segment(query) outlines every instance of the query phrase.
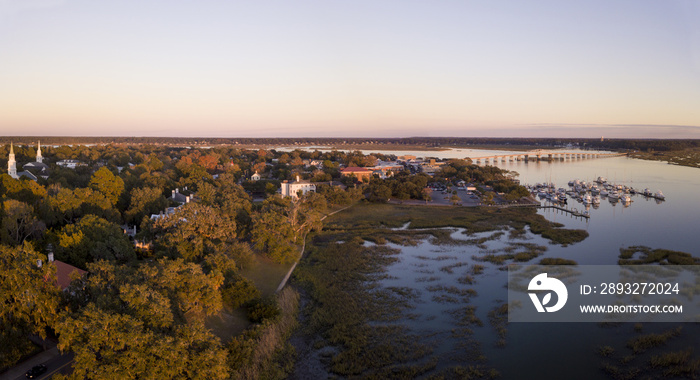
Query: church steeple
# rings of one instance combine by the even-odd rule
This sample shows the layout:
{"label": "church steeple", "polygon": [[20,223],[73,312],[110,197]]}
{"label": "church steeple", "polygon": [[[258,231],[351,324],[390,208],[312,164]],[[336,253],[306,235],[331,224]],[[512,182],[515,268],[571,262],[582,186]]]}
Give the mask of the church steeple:
{"label": "church steeple", "polygon": [[41,152],[40,141],[38,141],[38,145],[36,157],[36,162],[41,163],[42,163],[43,159],[42,153]]}
{"label": "church steeple", "polygon": [[11,147],[10,152],[8,158],[8,174],[13,178],[18,179],[17,173],[16,170],[16,164],[15,155],[13,149],[13,144],[11,141]]}

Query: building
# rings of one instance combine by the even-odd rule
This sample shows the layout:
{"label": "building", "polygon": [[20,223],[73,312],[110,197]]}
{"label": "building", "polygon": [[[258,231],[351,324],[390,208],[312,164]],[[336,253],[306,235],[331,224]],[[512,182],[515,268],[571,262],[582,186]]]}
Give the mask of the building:
{"label": "building", "polygon": [[38,141],[38,145],[36,157],[36,162],[39,163],[43,163],[43,157],[41,151],[40,145],[40,141]]}
{"label": "building", "polygon": [[[184,194],[180,192],[179,188],[175,188],[177,189],[172,190],[171,200],[172,200],[181,204],[183,204],[188,203],[194,199],[194,194],[190,192],[187,192],[191,194]],[[183,190],[188,191],[186,186]]]}
{"label": "building", "polygon": [[[48,265],[54,265],[56,269],[56,276],[54,284],[63,291],[64,291],[69,287],[73,273],[77,273],[79,276],[83,276],[87,272],[71,265],[58,260],[54,260],[54,253],[49,251],[48,256]],[[42,264],[42,260],[38,260],[37,265],[41,268]]]}
{"label": "building", "polygon": [[251,177],[251,181],[255,182],[260,180],[261,178],[260,174],[256,171]]}
{"label": "building", "polygon": [[16,163],[14,151],[12,141],[10,151],[8,158],[8,173],[12,178],[17,179],[19,178],[17,174],[16,167]]}
{"label": "building", "polygon": [[341,176],[345,177],[354,175],[359,181],[369,181],[370,178],[373,172],[367,168],[357,167],[348,167],[341,170]]}
{"label": "building", "polygon": [[78,160],[71,159],[67,159],[69,160],[63,160],[56,162],[57,165],[66,168],[74,169],[78,166],[86,165]]}
{"label": "building", "polygon": [[301,192],[301,195],[305,195],[309,192],[316,192],[316,186],[309,181],[301,180],[298,175],[295,182],[283,181],[281,185],[281,196],[287,196],[297,198]]}
{"label": "building", "polygon": [[45,179],[48,179],[49,173],[48,166],[42,162],[43,158],[41,154],[40,144],[37,151],[37,161],[28,163],[23,166],[23,171],[18,173],[16,166],[17,165],[13,148],[13,144],[11,142],[11,148],[8,157],[8,173],[12,178],[17,179],[24,177],[37,181],[39,176]]}

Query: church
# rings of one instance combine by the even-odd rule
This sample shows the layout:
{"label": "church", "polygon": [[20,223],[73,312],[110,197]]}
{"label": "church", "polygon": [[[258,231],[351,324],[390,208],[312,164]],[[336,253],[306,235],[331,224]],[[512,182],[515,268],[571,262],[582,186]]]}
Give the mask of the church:
{"label": "church", "polygon": [[18,173],[16,167],[17,165],[12,142],[11,145],[10,152],[8,158],[8,173],[12,178],[17,179],[25,177],[35,181],[40,177],[48,180],[49,172],[48,165],[43,163],[43,157],[41,152],[40,141],[37,148],[36,161],[23,165],[23,171]]}

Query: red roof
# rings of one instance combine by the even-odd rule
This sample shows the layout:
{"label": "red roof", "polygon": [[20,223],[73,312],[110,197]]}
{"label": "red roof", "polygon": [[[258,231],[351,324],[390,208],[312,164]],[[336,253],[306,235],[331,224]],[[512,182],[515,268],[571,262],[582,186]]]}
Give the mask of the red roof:
{"label": "red roof", "polygon": [[341,170],[342,173],[372,173],[372,171],[362,167],[348,167]]}
{"label": "red roof", "polygon": [[68,264],[61,261],[55,260],[53,262],[56,267],[57,284],[62,290],[66,289],[69,285],[71,281],[70,274],[77,271],[81,276],[87,272]]}

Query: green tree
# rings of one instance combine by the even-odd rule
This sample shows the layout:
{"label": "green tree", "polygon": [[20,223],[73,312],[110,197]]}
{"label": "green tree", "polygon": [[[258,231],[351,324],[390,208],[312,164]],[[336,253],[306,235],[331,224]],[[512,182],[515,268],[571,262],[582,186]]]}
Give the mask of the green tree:
{"label": "green tree", "polygon": [[131,261],[136,258],[133,246],[119,226],[95,215],[87,215],[74,224],[67,225],[58,232],[57,237],[59,243],[57,250],[58,257],[69,262],[78,267],[85,268],[87,263],[102,259],[113,260],[123,263]]}
{"label": "green tree", "polygon": [[170,257],[181,257],[188,261],[199,262],[208,254],[220,250],[222,245],[236,243],[236,223],[234,219],[220,212],[218,208],[203,205],[196,203],[188,203],[177,209],[175,213],[159,219],[154,225],[155,242],[158,250]]}
{"label": "green tree", "polygon": [[45,224],[34,215],[33,207],[25,203],[12,199],[3,202],[3,214],[2,218],[3,234],[7,234],[8,240],[14,244],[20,244],[30,237],[39,237],[46,228]]}
{"label": "green tree", "polygon": [[[20,337],[24,334],[31,333],[46,337],[46,328],[52,326],[55,320],[60,298],[58,288],[55,283],[56,273],[56,267],[46,262],[46,256],[35,251],[30,244],[26,243],[18,247],[11,247],[0,245],[0,307],[0,337],[5,344],[0,345],[0,352],[3,352],[12,341],[8,339],[13,336],[18,337],[13,332],[20,332]],[[36,264],[39,260],[43,261],[41,268]]]}
{"label": "green tree", "polygon": [[129,222],[134,223],[140,221],[145,216],[163,211],[167,207],[168,202],[163,195],[160,189],[149,187],[144,188],[136,188],[131,191],[130,206],[125,215],[125,219]]}

